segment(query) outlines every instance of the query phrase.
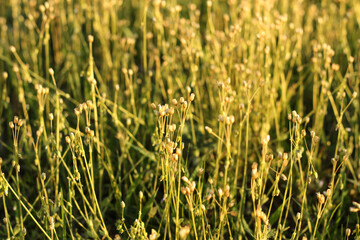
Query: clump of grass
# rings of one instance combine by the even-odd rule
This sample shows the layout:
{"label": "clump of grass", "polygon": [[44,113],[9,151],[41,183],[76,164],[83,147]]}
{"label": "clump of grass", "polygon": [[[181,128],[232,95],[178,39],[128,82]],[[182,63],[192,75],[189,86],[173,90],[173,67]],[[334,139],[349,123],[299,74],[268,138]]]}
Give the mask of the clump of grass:
{"label": "clump of grass", "polygon": [[360,3],[356,0],[339,1],[323,0],[318,2],[294,0],[274,1],[253,0],[205,1],[108,1],[60,0],[38,1],[0,0],[0,187],[2,221],[0,228],[1,239],[289,239],[359,239],[359,194],[360,162],[359,63]]}

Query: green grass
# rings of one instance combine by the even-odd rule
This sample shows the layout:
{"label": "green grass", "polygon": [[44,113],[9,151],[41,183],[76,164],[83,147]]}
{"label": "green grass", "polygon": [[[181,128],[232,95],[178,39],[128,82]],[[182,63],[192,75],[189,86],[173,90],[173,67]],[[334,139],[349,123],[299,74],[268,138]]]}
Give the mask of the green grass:
{"label": "green grass", "polygon": [[154,1],[106,0],[60,0],[42,1],[0,0],[0,216],[0,239],[209,239],[310,239],[360,239],[359,215],[360,207],[360,115],[359,111],[360,65],[360,2],[356,0],[230,0],[196,1],[184,0]]}

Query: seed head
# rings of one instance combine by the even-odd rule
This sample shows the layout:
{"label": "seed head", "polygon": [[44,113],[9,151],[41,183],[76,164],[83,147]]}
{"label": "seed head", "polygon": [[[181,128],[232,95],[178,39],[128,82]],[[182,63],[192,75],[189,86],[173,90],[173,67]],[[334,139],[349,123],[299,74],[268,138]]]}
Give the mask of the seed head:
{"label": "seed head", "polygon": [[189,184],[190,183],[188,178],[186,176],[182,176],[181,178],[184,182]]}
{"label": "seed head", "polygon": [[88,35],[88,39],[89,43],[93,43],[94,39],[94,36],[92,35]]}
{"label": "seed head", "polygon": [[74,111],[75,115],[78,116],[80,115],[80,110],[77,108],[75,108]]}
{"label": "seed head", "polygon": [[53,68],[49,68],[49,73],[52,77],[54,75],[54,71]]}
{"label": "seed head", "polygon": [[209,133],[211,134],[213,132],[212,128],[208,127],[210,126],[205,126],[205,130]]}
{"label": "seed head", "polygon": [[172,100],[172,104],[175,106],[179,105],[178,104],[178,102],[175,98]]}
{"label": "seed head", "polygon": [[350,228],[346,228],[346,235],[348,238],[351,234],[351,229]]}
{"label": "seed head", "polygon": [[289,112],[288,116],[288,120],[291,121],[292,120],[292,116]]}
{"label": "seed head", "polygon": [[179,235],[181,240],[185,240],[189,234],[190,232],[190,226],[188,225],[184,225],[186,226],[181,227],[179,231]]}
{"label": "seed head", "polygon": [[93,105],[91,100],[87,100],[86,103],[87,107],[90,109],[91,109]]}
{"label": "seed head", "polygon": [[338,71],[339,71],[340,67],[338,64],[333,63],[331,67],[333,69],[331,70]]}
{"label": "seed head", "polygon": [[3,78],[6,80],[8,77],[8,73],[7,72],[3,72]]}
{"label": "seed head", "polygon": [[287,178],[285,174],[281,174],[280,176],[283,181],[287,181]]}
{"label": "seed head", "polygon": [[355,99],[357,96],[357,92],[355,90],[352,95],[352,99],[353,97]]}
{"label": "seed head", "polygon": [[302,129],[301,134],[304,138],[306,135],[306,130],[304,129]]}
{"label": "seed head", "polygon": [[315,132],[313,131],[310,132],[312,138],[316,137],[315,136]]}
{"label": "seed head", "polygon": [[10,46],[9,49],[12,53],[15,53],[16,52],[16,48],[14,46]]}
{"label": "seed head", "polygon": [[204,204],[201,204],[201,210],[204,212],[206,212],[206,208]]}
{"label": "seed head", "polygon": [[325,202],[325,196],[323,194],[319,193],[315,194],[317,195],[317,198],[320,205],[323,205]]}
{"label": "seed head", "polygon": [[220,189],[219,187],[218,192],[219,198],[221,199],[224,194],[224,193],[221,187]]}
{"label": "seed head", "polygon": [[151,103],[151,108],[154,110],[156,110],[156,104],[155,103]]}

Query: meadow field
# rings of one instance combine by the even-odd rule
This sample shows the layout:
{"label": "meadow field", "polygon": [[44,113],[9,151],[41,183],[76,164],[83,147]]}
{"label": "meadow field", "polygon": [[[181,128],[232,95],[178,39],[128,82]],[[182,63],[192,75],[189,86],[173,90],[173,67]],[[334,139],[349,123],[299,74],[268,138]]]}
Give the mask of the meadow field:
{"label": "meadow field", "polygon": [[360,239],[360,97],[360,0],[38,0],[0,0],[0,239],[66,239],[201,240],[289,239],[293,240]]}

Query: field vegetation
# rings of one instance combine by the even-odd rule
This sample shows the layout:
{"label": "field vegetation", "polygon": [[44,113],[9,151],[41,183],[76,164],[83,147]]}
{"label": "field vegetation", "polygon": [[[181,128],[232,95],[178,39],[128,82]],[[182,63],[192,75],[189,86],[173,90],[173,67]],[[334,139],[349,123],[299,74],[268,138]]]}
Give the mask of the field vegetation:
{"label": "field vegetation", "polygon": [[360,0],[88,0],[0,0],[0,217],[0,239],[168,239],[173,240],[196,239],[289,239],[293,240],[338,239],[360,239],[360,114],[359,110],[360,66]]}

